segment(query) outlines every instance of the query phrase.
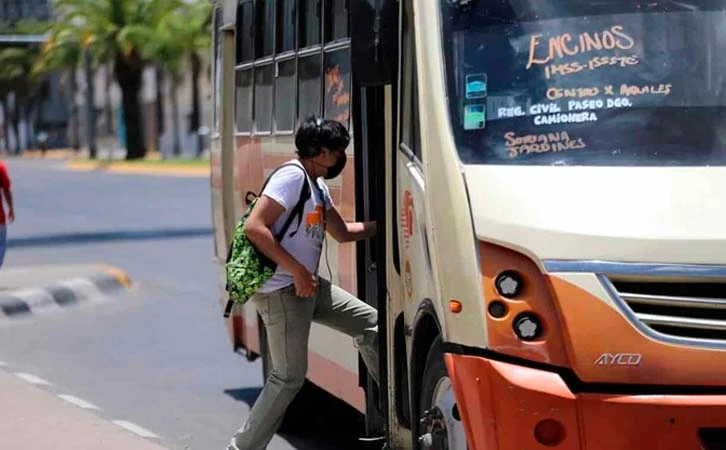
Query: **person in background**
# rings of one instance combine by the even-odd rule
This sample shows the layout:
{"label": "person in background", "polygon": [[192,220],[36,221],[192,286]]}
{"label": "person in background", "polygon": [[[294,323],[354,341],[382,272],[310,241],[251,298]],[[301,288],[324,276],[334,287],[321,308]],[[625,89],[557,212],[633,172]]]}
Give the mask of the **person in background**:
{"label": "person in background", "polygon": [[[6,164],[2,161],[0,161],[0,243],[0,268],[4,263],[5,255],[7,247],[7,225],[15,220],[13,198],[11,188],[11,183]],[[7,202],[8,210],[6,217],[4,205]]]}

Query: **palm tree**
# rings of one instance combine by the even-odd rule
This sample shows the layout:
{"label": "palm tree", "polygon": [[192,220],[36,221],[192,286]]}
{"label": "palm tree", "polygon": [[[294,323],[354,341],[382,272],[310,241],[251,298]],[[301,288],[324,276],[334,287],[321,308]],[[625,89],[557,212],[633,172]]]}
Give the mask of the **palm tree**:
{"label": "palm tree", "polygon": [[164,16],[173,10],[175,0],[55,0],[55,13],[62,18],[55,27],[57,33],[64,28],[87,47],[95,56],[97,63],[112,62],[114,74],[122,93],[122,106],[126,127],[127,159],[143,158],[147,151],[144,138],[142,112],[139,96],[143,81],[143,72],[149,61],[140,50],[148,43],[143,40],[155,30]]}
{"label": "palm tree", "polygon": [[79,109],[76,100],[77,89],[76,70],[79,66],[82,60],[82,45],[75,35],[64,29],[54,30],[49,39],[42,47],[42,58],[39,60],[34,69],[38,74],[51,73],[57,71],[64,71],[64,77],[68,83],[70,93],[71,105],[71,118],[73,125],[73,130],[71,134],[71,145],[76,150],[80,149]]}

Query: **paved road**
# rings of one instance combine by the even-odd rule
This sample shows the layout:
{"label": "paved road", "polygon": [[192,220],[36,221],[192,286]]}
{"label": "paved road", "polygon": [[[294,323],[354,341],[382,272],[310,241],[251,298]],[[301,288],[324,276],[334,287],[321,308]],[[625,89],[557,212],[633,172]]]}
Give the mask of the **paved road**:
{"label": "paved road", "polygon": [[[218,305],[213,250],[208,180],[200,179],[67,172],[58,161],[9,161],[16,202],[16,221],[9,230],[10,245],[5,264],[13,267],[40,264],[111,264],[127,270],[137,287],[112,303],[90,305],[0,326],[0,360],[6,364],[6,370],[33,374],[51,382],[46,391],[62,390],[102,408],[97,414],[107,420],[125,419],[159,436],[152,439],[171,449],[215,450],[225,448],[230,436],[243,419],[262,384],[260,362],[250,363],[232,352]],[[303,435],[276,437],[269,449],[355,449],[360,423],[348,407],[328,399],[311,411],[319,423]]]}

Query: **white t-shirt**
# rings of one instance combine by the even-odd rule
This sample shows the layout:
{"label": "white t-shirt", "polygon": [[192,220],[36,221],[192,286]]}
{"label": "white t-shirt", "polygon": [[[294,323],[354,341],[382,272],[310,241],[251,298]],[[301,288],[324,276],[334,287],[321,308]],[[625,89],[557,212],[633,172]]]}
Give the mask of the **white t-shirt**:
{"label": "white t-shirt", "polygon": [[[310,177],[304,173],[304,168],[299,160],[293,158],[292,162],[303,169],[287,166],[279,169],[270,179],[261,195],[267,196],[286,208],[272,227],[273,234],[278,234],[300,197],[303,182],[308,182],[310,190],[310,197],[305,203],[299,227],[295,217],[281,242],[282,247],[307,268],[310,273],[316,273],[321,253],[325,230],[323,220],[323,206],[327,212],[334,206],[327,186],[321,177],[316,180],[319,190],[312,183]],[[278,290],[293,284],[294,280],[289,272],[278,266],[277,270],[269,280],[259,289],[259,293],[267,293]],[[296,235],[290,237],[290,233],[297,231]],[[322,190],[323,198],[319,195]]]}

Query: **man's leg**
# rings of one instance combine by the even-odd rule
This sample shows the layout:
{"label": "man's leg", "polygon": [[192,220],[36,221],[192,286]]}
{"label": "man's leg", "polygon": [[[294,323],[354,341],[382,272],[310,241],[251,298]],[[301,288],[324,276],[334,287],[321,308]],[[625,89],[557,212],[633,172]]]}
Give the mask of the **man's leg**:
{"label": "man's leg", "polygon": [[255,296],[252,300],[263,319],[265,325],[272,366],[272,370],[259,397],[250,411],[249,415],[243,426],[237,431],[228,450],[264,450],[280,425],[286,409],[302,387],[307,373],[308,340],[314,308],[314,303],[309,299],[303,299],[296,296],[294,285],[273,293]]}
{"label": "man's leg", "polygon": [[344,290],[332,284],[327,280],[321,278],[316,303],[314,321],[325,325],[352,336],[373,379],[379,384],[378,343],[378,313],[376,309]]}
{"label": "man's leg", "polygon": [[0,268],[4,265],[5,256],[7,248],[7,229],[6,225],[0,225]]}

